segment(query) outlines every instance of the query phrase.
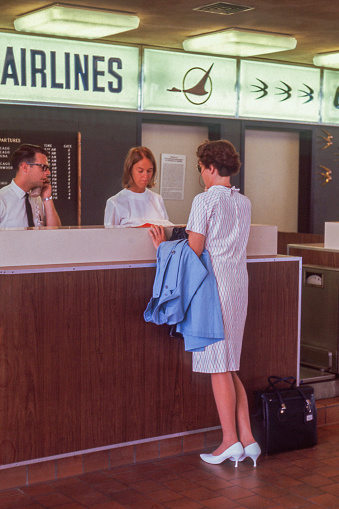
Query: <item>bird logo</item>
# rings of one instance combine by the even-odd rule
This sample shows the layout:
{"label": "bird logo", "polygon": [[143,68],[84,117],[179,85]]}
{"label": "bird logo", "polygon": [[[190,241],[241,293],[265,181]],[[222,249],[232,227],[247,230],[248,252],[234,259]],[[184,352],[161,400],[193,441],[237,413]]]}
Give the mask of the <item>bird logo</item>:
{"label": "bird logo", "polygon": [[200,67],[194,67],[189,69],[184,76],[183,81],[182,88],[172,87],[171,89],[167,89],[168,92],[183,93],[187,100],[191,103],[195,105],[201,105],[207,102],[211,96],[212,92],[212,80],[210,75],[213,65],[212,63],[208,70],[206,70]]}

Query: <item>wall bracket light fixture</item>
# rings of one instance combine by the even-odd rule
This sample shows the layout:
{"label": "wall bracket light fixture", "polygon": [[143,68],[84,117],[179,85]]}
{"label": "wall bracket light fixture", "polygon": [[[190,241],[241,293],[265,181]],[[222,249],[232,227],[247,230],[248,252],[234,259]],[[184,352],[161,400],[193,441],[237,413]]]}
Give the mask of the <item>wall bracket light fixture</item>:
{"label": "wall bracket light fixture", "polygon": [[99,38],[138,28],[140,20],[136,15],[112,11],[110,10],[80,7],[62,4],[54,4],[44,8],[28,13],[17,18],[14,22],[14,26],[17,31],[78,38],[93,39]]}
{"label": "wall bracket light fixture", "polygon": [[295,49],[297,41],[293,36],[256,31],[252,31],[235,28],[230,28],[225,30],[190,37],[183,42],[183,48],[187,51],[226,55],[230,56],[247,57],[265,54]]}

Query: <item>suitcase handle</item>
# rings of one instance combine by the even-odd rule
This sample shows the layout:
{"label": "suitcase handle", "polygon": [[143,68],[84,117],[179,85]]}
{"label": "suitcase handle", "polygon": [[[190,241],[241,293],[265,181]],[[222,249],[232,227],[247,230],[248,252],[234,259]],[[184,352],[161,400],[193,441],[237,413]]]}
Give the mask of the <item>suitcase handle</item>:
{"label": "suitcase handle", "polygon": [[268,379],[269,385],[267,389],[272,388],[274,388],[275,384],[277,384],[281,382],[283,382],[287,383],[291,385],[291,388],[295,388],[296,384],[296,378],[291,376],[283,378],[273,375],[274,376],[269,376]]}
{"label": "suitcase handle", "polygon": [[266,390],[271,388],[273,389],[278,398],[280,405],[280,413],[283,414],[286,410],[286,406],[281,395],[279,389],[275,386],[280,382],[284,382],[290,384],[291,388],[297,390],[301,395],[304,399],[306,404],[306,414],[312,414],[311,402],[304,394],[300,388],[296,386],[296,380],[293,376],[283,378],[275,376],[269,376],[268,379],[269,385]]}

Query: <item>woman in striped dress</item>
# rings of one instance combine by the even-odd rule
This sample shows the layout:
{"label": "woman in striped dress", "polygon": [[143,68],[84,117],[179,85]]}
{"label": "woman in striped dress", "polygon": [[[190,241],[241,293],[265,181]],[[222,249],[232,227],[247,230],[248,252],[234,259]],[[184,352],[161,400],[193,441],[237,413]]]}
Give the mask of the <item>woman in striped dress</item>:
{"label": "woman in striped dress", "polygon": [[[254,440],[251,430],[246,392],[236,372],[239,368],[243,335],[247,312],[248,292],[248,281],[246,257],[246,248],[250,230],[251,206],[249,199],[238,192],[230,183],[230,177],[238,172],[240,168],[239,156],[232,144],[224,139],[201,144],[197,150],[198,168],[205,185],[206,192],[198,195],[194,198],[186,229],[189,234],[189,245],[199,257],[205,247],[209,253],[217,284],[224,325],[225,339],[206,347],[204,352],[193,352],[193,371],[207,373],[211,373],[213,391],[223,433],[223,442],[212,454],[201,454],[201,458],[208,463],[218,464],[228,459],[235,461],[235,466],[246,457],[251,457],[256,467],[256,460],[260,453],[260,447]],[[163,228],[159,227],[152,227],[151,234],[155,247],[165,240]]]}

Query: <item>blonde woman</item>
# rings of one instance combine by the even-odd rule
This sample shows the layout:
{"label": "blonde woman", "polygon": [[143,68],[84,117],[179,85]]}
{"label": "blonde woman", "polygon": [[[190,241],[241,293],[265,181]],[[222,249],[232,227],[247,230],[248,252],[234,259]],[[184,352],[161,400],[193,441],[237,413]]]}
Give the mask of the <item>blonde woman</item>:
{"label": "blonde woman", "polygon": [[107,200],[104,219],[105,226],[110,225],[135,226],[141,226],[148,223],[167,226],[172,225],[169,221],[162,196],[150,190],[154,186],[156,171],[156,162],[153,153],[146,147],[135,147],[130,149],[125,160],[122,183],[124,189]]}

